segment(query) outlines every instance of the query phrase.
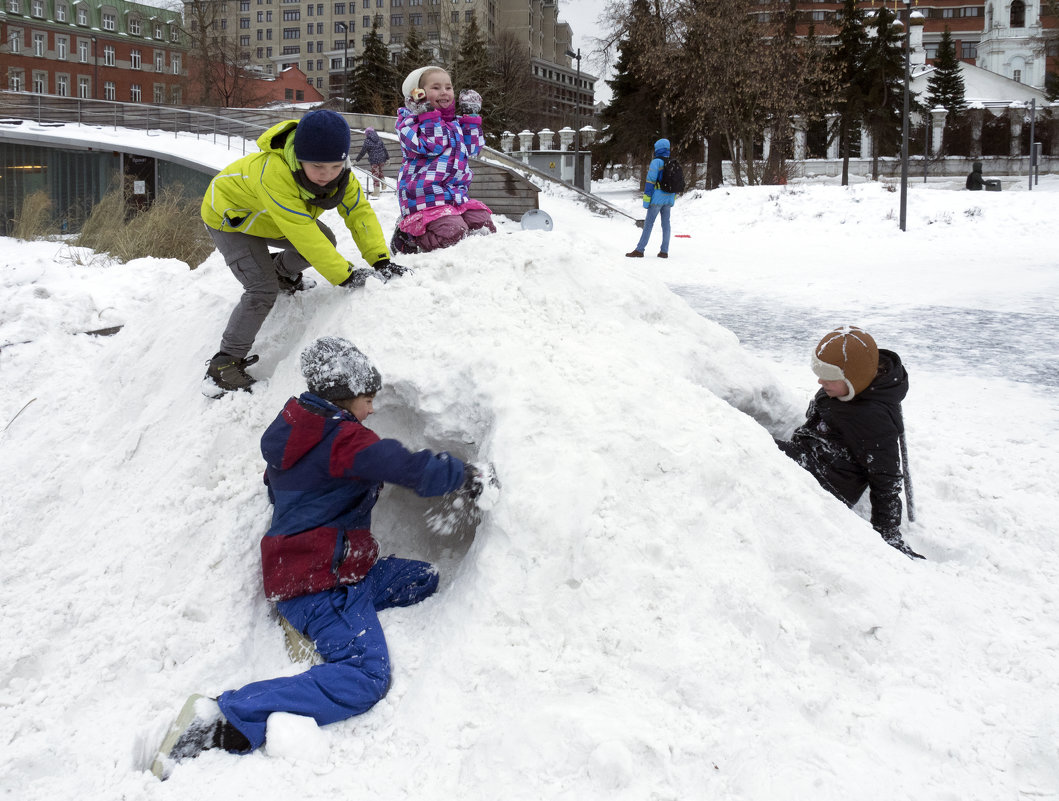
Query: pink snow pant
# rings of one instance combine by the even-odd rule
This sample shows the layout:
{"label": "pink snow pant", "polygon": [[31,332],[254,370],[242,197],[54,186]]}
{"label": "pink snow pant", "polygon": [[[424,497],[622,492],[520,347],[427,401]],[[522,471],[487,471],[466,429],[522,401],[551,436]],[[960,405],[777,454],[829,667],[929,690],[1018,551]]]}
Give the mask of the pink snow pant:
{"label": "pink snow pant", "polygon": [[415,241],[421,252],[426,252],[444,248],[454,245],[470,233],[484,228],[495,234],[496,228],[492,221],[490,211],[483,209],[469,209],[460,215],[452,214],[441,217],[428,223],[423,234],[415,237]]}

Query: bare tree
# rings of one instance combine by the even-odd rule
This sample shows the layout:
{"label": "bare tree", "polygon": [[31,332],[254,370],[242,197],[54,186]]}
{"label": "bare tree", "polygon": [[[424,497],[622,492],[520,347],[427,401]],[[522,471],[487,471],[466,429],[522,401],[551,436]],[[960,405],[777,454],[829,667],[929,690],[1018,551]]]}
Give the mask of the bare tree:
{"label": "bare tree", "polygon": [[527,47],[517,35],[510,31],[503,31],[494,40],[489,50],[491,77],[486,86],[484,121],[488,132],[495,134],[506,130],[517,131],[529,123],[534,101],[534,86],[531,74],[531,63]]}
{"label": "bare tree", "polygon": [[241,52],[236,41],[227,37],[224,26],[223,0],[185,0],[182,31],[189,43],[188,96],[196,98],[196,102],[201,105],[227,107],[249,107],[260,105],[267,96],[267,92],[251,67],[248,53]]}

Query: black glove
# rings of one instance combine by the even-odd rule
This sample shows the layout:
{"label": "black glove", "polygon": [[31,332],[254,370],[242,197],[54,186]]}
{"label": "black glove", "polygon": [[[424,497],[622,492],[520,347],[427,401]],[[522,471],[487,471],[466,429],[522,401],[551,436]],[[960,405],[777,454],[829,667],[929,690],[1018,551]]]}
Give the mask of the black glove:
{"label": "black glove", "polygon": [[343,281],[338,285],[347,288],[359,288],[363,287],[369,278],[375,278],[379,280],[386,280],[379,275],[373,270],[365,268],[357,268],[352,270],[351,274]]}
{"label": "black glove", "polygon": [[458,100],[458,113],[461,115],[471,115],[476,116],[480,114],[483,102],[480,94],[474,90],[465,90],[460,93]]}
{"label": "black glove", "polygon": [[472,501],[476,500],[481,494],[484,486],[481,472],[474,464],[465,464],[464,470],[465,474],[464,481],[459,492]]}
{"label": "black glove", "polygon": [[426,98],[426,92],[420,88],[412,89],[411,96],[405,99],[405,108],[414,115],[420,115],[434,110],[433,105]]}
{"label": "black glove", "polygon": [[407,275],[413,272],[410,268],[391,262],[387,257],[376,262],[372,267],[384,281],[388,281],[392,278]]}
{"label": "black glove", "polygon": [[925,559],[924,556],[916,552],[904,542],[903,538],[899,530],[883,532],[880,534],[886,543],[912,559]]}
{"label": "black glove", "polygon": [[492,463],[471,464],[467,462],[464,467],[465,472],[464,481],[458,492],[473,503],[479,498],[486,487],[495,488],[498,492],[501,486]]}

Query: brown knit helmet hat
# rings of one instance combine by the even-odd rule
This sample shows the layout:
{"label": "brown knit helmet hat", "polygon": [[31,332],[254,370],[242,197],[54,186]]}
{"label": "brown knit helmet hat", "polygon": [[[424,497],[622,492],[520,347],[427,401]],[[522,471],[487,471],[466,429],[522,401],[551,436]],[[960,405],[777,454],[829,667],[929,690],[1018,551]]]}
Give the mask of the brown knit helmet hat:
{"label": "brown knit helmet hat", "polygon": [[844,380],[850,392],[838,400],[848,401],[868,387],[878,373],[879,353],[875,341],[866,331],[854,326],[844,325],[833,330],[823,337],[814,349],[811,360],[812,370],[819,378],[828,381]]}

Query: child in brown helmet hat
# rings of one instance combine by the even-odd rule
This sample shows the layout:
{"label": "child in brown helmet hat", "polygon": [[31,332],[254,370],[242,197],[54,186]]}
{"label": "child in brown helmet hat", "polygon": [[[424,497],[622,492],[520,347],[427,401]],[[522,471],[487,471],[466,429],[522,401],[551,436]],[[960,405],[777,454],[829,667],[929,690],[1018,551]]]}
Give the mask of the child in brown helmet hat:
{"label": "child in brown helmet hat", "polygon": [[902,514],[902,472],[899,439],[903,431],[901,403],[908,391],[908,376],[899,356],[892,351],[879,349],[870,334],[855,326],[840,326],[823,337],[813,350],[811,365],[821,387],[810,403],[804,424],[797,427],[790,442],[776,440],[779,448],[815,476],[823,488],[852,507],[868,488],[871,505],[871,523],[887,543],[912,558],[923,558],[904,542],[900,529]]}

